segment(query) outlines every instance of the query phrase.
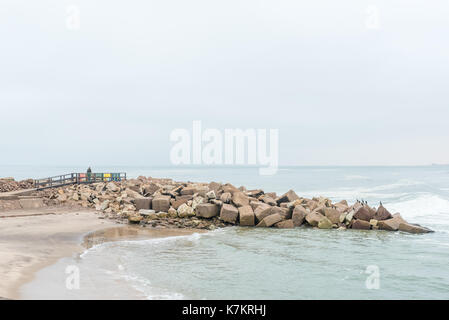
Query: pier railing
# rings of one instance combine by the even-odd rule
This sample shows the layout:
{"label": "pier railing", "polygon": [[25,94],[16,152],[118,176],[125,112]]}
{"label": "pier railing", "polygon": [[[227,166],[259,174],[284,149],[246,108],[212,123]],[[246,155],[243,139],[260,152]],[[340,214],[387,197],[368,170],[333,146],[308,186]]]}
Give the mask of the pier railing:
{"label": "pier railing", "polygon": [[40,179],[34,180],[34,184],[35,188],[39,190],[58,187],[75,184],[87,184],[101,182],[119,181],[126,180],[126,173],[72,173]]}

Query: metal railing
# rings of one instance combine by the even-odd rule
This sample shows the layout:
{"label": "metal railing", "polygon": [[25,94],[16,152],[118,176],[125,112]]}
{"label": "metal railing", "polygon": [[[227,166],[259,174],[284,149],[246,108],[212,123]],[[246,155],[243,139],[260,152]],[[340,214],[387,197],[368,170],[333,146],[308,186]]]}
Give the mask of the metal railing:
{"label": "metal railing", "polygon": [[120,172],[122,173],[72,173],[40,179],[34,180],[34,184],[35,188],[39,190],[64,186],[74,184],[86,184],[102,182],[119,181],[126,180],[126,173]]}

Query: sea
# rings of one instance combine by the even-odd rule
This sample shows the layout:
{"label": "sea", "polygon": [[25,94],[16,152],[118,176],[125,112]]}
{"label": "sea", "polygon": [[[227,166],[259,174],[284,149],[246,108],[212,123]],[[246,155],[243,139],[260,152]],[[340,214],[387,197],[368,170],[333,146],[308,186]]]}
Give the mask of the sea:
{"label": "sea", "polygon": [[[345,199],[350,203],[363,200],[376,207],[381,202],[392,213],[399,212],[408,221],[433,229],[435,233],[421,234],[409,234],[401,232],[345,230],[320,230],[304,227],[283,230],[241,227],[231,227],[208,232],[174,237],[107,242],[91,247],[80,255],[65,258],[37,273],[36,278],[21,288],[22,298],[35,299],[262,299],[449,299],[449,165],[428,166],[300,167],[280,167],[276,175],[262,177],[256,167],[118,167],[107,166],[92,168],[94,172],[126,172],[130,178],[141,175],[162,178],[171,178],[178,181],[221,182],[280,194],[292,189],[301,197],[325,196],[336,202]],[[84,172],[87,168],[75,167],[54,167],[0,166],[0,176],[12,176],[17,179],[40,178],[72,172]]]}

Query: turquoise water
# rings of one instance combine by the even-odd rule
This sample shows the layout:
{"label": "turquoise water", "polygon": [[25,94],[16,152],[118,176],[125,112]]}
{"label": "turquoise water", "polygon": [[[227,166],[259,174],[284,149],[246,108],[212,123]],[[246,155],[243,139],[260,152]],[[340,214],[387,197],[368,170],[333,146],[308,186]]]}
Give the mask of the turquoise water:
{"label": "turquoise water", "polygon": [[[291,230],[261,229],[235,227],[202,234],[170,238],[106,243],[90,249],[77,259],[67,258],[40,272],[36,280],[24,287],[23,297],[58,298],[87,298],[104,297],[115,298],[178,299],[427,299],[449,299],[449,166],[430,166],[426,167],[295,167],[281,168],[276,176],[259,176],[256,168],[171,169],[167,168],[124,168],[131,175],[150,175],[156,177],[169,177],[179,180],[228,182],[253,188],[262,188],[266,191],[284,192],[292,188],[301,196],[309,197],[323,195],[337,201],[363,199],[376,206],[380,200],[392,212],[400,212],[407,220],[435,229],[435,233],[420,235],[380,231],[332,230],[316,230],[304,227]],[[80,290],[67,290],[64,283],[66,266],[73,264],[80,267]],[[379,281],[372,285],[373,276]],[[36,290],[44,287],[52,290]],[[370,273],[375,268],[376,274]]]}

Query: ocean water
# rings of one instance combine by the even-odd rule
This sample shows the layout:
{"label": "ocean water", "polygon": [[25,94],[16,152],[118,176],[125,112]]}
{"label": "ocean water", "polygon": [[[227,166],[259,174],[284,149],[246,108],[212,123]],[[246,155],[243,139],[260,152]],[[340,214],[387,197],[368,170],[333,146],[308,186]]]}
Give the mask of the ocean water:
{"label": "ocean water", "polygon": [[[78,257],[62,259],[54,265],[40,271],[36,279],[22,288],[22,297],[29,298],[85,299],[89,298],[136,299],[449,299],[449,166],[416,167],[283,167],[273,176],[259,176],[257,168],[107,168],[100,168],[107,171],[127,171],[129,176],[147,175],[155,177],[169,177],[177,180],[230,182],[237,186],[244,185],[249,188],[259,188],[280,193],[293,188],[300,196],[310,197],[322,195],[337,201],[345,199],[352,203],[358,198],[377,206],[380,200],[392,212],[398,212],[410,222],[421,224],[436,231],[430,234],[416,235],[399,232],[346,230],[317,230],[303,227],[289,230],[232,227],[203,234],[157,239],[109,242],[94,246]],[[79,267],[80,289],[67,290],[67,265]],[[4,171],[6,167],[0,167],[2,176],[28,177],[30,172],[26,168]],[[42,176],[74,171],[66,168],[43,168]]]}

